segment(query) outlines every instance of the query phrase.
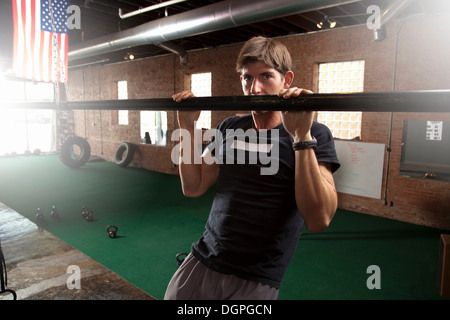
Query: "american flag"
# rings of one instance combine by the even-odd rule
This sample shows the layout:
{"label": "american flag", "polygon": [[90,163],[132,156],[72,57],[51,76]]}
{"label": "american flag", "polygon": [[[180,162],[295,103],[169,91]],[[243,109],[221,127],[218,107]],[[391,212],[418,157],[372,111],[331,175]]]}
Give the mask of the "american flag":
{"label": "american flag", "polygon": [[13,38],[13,72],[16,76],[37,81],[48,82],[67,82],[68,60],[67,9],[69,4],[69,0],[12,0],[14,33]]}

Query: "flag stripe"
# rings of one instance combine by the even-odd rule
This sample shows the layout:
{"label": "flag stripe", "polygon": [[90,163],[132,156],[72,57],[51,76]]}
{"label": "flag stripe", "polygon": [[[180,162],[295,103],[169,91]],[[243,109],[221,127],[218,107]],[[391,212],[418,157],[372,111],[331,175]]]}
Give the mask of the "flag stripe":
{"label": "flag stripe", "polygon": [[[34,74],[37,75],[41,74],[42,70],[41,69],[41,63],[40,58],[42,55],[40,48],[41,36],[41,32],[39,28],[35,27],[34,30],[34,35],[33,56],[33,61],[37,62],[38,63],[34,63]],[[40,10],[36,10],[36,6],[35,4],[34,17],[34,21],[39,21],[40,17]],[[36,4],[40,6],[40,3]]]}
{"label": "flag stripe", "polygon": [[42,56],[40,57],[41,59],[41,63],[43,67],[42,69],[42,73],[43,81],[49,81],[50,78],[51,80],[51,74],[52,56],[52,52],[50,44],[49,37],[50,36],[48,32],[41,31],[42,40],[41,41],[40,45],[42,46],[43,52]]}
{"label": "flag stripe", "polygon": [[[24,43],[25,47],[25,54],[26,58],[25,73],[26,78],[31,78],[32,76],[32,69],[29,67],[33,65],[32,61],[33,57],[31,50],[34,40],[34,38],[30,36],[26,42]],[[26,36],[31,35],[32,29],[31,25],[34,19],[32,19],[32,12],[34,1],[29,0],[25,0],[25,5],[24,7],[25,11],[24,30]]]}
{"label": "flag stripe", "polygon": [[15,39],[14,43],[15,53],[14,57],[17,58],[13,62],[14,70],[15,68],[17,75],[23,77],[23,43],[24,43],[22,27],[22,1],[16,1],[13,5],[14,10],[12,11],[15,13],[14,20]]}

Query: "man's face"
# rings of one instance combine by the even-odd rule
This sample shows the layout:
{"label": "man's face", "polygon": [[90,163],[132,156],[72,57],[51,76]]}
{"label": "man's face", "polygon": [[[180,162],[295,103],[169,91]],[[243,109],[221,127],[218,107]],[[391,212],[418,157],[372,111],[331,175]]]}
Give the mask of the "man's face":
{"label": "man's face", "polygon": [[245,95],[275,95],[279,93],[286,85],[284,77],[276,70],[268,66],[264,63],[260,61],[247,63],[243,68],[242,72],[240,77],[243,91]]}

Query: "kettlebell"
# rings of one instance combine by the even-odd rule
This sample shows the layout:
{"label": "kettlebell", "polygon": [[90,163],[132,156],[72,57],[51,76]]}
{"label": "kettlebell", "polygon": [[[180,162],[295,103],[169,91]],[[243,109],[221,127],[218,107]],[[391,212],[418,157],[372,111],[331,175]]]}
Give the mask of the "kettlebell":
{"label": "kettlebell", "polygon": [[82,207],[82,214],[83,218],[86,218],[87,214],[88,216],[89,210],[87,207],[83,206]]}
{"label": "kettlebell", "polygon": [[93,215],[93,211],[92,210],[88,210],[87,215],[86,213],[85,219],[89,222],[93,221],[94,219]]}
{"label": "kettlebell", "polygon": [[43,220],[44,218],[44,216],[42,210],[39,208],[37,208],[37,212],[36,217],[38,220]]}
{"label": "kettlebell", "polygon": [[115,238],[117,233],[118,227],[114,225],[111,225],[107,227],[108,236],[111,238]]}
{"label": "kettlebell", "polygon": [[55,206],[52,206],[52,210],[50,214],[51,216],[52,217],[56,219],[57,218],[59,218],[59,214]]}

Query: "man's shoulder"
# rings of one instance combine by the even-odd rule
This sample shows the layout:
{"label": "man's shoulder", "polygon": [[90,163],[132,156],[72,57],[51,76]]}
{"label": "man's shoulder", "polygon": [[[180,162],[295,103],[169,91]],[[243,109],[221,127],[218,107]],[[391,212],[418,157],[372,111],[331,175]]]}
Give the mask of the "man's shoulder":
{"label": "man's shoulder", "polygon": [[322,136],[330,138],[332,138],[332,134],[330,129],[324,124],[317,122],[314,121],[311,128],[311,134],[317,138],[318,136]]}
{"label": "man's shoulder", "polygon": [[314,129],[324,131],[322,130],[328,131],[329,129],[325,124],[314,121],[313,120],[312,128]]}

